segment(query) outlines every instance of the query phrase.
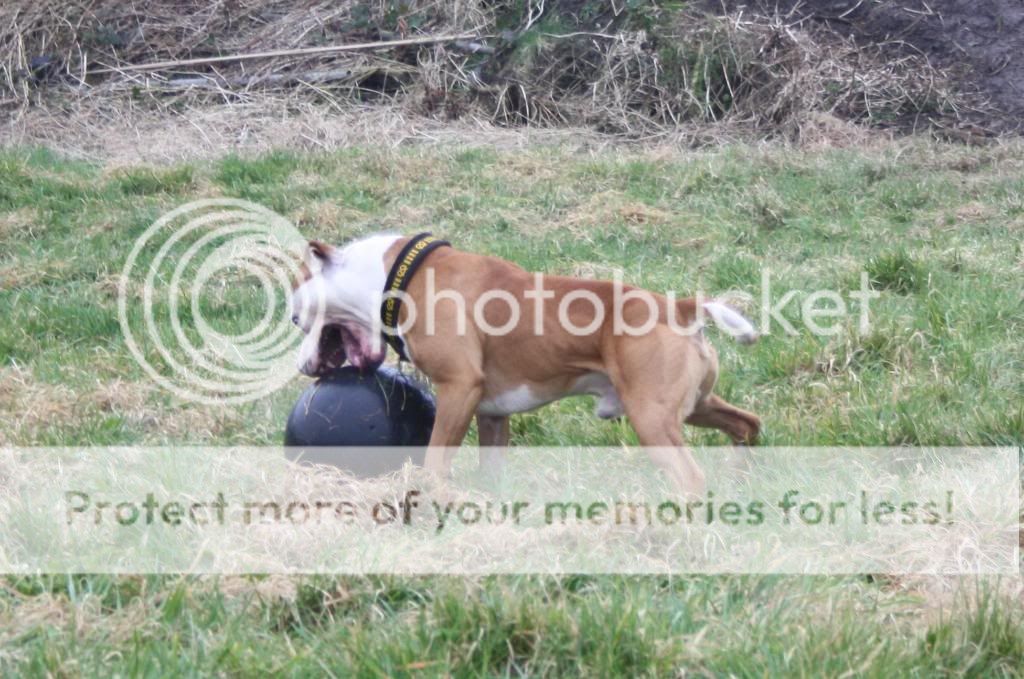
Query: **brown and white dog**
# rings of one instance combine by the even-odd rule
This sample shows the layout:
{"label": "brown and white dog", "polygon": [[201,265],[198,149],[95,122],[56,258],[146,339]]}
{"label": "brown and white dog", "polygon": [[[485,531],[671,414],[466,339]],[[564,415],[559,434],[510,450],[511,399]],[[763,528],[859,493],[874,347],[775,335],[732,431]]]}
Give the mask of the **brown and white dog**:
{"label": "brown and white dog", "polygon": [[[681,422],[720,429],[738,444],[754,443],[761,427],[757,415],[732,406],[712,392],[718,373],[717,353],[706,339],[701,324],[705,313],[742,343],[757,339],[753,326],[735,310],[719,302],[667,297],[612,282],[532,274],[505,260],[444,247],[432,252],[408,284],[407,299],[399,315],[401,334],[409,358],[436,386],[437,414],[425,463],[427,470],[447,479],[455,449],[461,444],[473,417],[477,418],[480,446],[502,447],[509,441],[509,417],[571,395],[588,394],[598,396],[597,416],[608,419],[626,414],[648,454],[681,492],[702,494],[705,476],[684,444]],[[293,320],[306,335],[300,350],[299,371],[316,376],[347,361],[365,372],[375,369],[386,357],[379,318],[381,298],[389,270],[408,237],[377,234],[339,249],[311,240],[303,274],[292,295]],[[633,328],[644,328],[643,332],[622,332],[613,314]],[[616,284],[624,293],[642,293],[654,302],[616,294]],[[433,294],[432,318],[421,312]],[[481,465],[493,461],[481,453]],[[530,294],[540,285],[545,294]]]}

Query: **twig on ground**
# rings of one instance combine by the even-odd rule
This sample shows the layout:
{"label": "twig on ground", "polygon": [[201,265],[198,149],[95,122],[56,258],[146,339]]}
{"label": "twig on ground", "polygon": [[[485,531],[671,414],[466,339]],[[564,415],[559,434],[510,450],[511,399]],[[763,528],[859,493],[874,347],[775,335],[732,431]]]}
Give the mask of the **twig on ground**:
{"label": "twig on ground", "polygon": [[89,71],[88,75],[118,72],[160,70],[190,66],[290,56],[304,56],[363,50],[384,49],[398,46],[431,44],[461,40],[480,40],[490,36],[468,35],[446,35],[385,41],[281,50],[189,59],[183,59],[132,65],[125,65],[116,67],[110,66]]}

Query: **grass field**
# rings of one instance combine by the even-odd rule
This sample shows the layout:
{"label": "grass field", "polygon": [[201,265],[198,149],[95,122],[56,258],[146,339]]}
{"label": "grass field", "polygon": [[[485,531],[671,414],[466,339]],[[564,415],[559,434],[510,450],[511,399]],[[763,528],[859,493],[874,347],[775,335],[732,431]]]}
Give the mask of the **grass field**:
{"label": "grass field", "polygon": [[[134,240],[162,213],[195,198],[229,196],[258,202],[290,218],[307,235],[334,242],[378,230],[433,230],[465,249],[497,254],[533,270],[607,277],[615,271],[650,289],[760,295],[762,270],[769,268],[774,293],[821,290],[853,291],[866,271],[878,292],[868,333],[859,336],[853,320],[835,337],[773,332],[748,349],[716,337],[722,365],[719,393],[765,419],[764,442],[775,445],[1023,445],[1024,439],[1024,158],[1019,145],[975,149],[908,140],[857,149],[809,151],[741,145],[705,152],[618,150],[574,154],[560,149],[415,148],[391,153],[367,148],[319,155],[283,153],[156,167],[105,167],[28,149],[0,153],[0,444],[47,445],[194,443],[276,444],[303,378],[269,398],[232,408],[179,403],[147,379],[124,345],[117,317],[117,276]],[[239,578],[44,576],[6,579],[0,585],[0,672],[58,676],[198,674],[493,675],[824,675],[1019,676],[1024,672],[1024,618],[1019,580],[899,578],[741,577]],[[532,445],[636,443],[628,425],[594,419],[590,399],[569,400],[513,420],[513,444]],[[225,324],[243,327],[261,314],[256,296],[243,296],[221,310]],[[690,430],[695,443],[724,444],[716,432]]]}

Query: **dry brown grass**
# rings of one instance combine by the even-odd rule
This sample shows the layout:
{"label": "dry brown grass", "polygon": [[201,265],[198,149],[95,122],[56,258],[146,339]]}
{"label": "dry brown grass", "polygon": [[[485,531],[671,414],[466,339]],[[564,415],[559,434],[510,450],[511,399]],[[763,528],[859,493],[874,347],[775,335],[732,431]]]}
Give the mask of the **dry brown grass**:
{"label": "dry brown grass", "polygon": [[323,235],[318,232],[323,229],[331,230],[354,223],[366,218],[366,214],[360,210],[347,206],[336,201],[313,201],[301,207],[289,215],[293,223],[305,233],[308,232],[311,237]]}
{"label": "dry brown grass", "polygon": [[85,386],[74,389],[65,384],[40,381],[27,370],[15,364],[0,367],[0,412],[4,413],[0,434],[0,445],[35,445],[58,429],[72,431],[105,416],[117,416],[128,426],[138,430],[140,442],[160,443],[166,441],[211,440],[223,437],[226,432],[238,429],[242,414],[228,407],[216,408],[181,405],[169,407],[158,399],[159,390],[151,383],[128,381],[120,378],[94,379],[93,386]]}
{"label": "dry brown grass", "polygon": [[39,227],[37,210],[32,207],[24,207],[0,213],[0,239],[17,238],[31,238]]}
{"label": "dry brown grass", "polygon": [[614,190],[606,190],[592,195],[584,202],[571,210],[557,226],[566,227],[579,238],[584,239],[592,237],[594,231],[615,223],[624,224],[633,231],[639,234],[647,227],[667,223],[674,216],[663,210],[631,199],[620,191]]}
{"label": "dry brown grass", "polygon": [[995,212],[990,206],[985,205],[978,201],[973,201],[957,208],[954,212],[956,219],[961,222],[971,223],[975,223],[987,220],[993,216]]}
{"label": "dry brown grass", "polygon": [[470,118],[453,122],[439,121],[410,115],[401,106],[348,106],[340,110],[326,109],[315,104],[290,102],[287,98],[266,94],[244,105],[192,106],[179,111],[125,108],[115,101],[81,100],[62,108],[31,108],[7,122],[6,134],[0,136],[0,145],[23,146],[41,145],[59,149],[71,157],[100,160],[113,167],[169,163],[221,155],[231,152],[255,153],[276,149],[328,151],[356,146],[393,149],[410,145],[484,146],[502,148],[518,148],[531,145],[601,146],[607,144],[592,132],[570,129],[533,130],[500,128],[488,122]]}
{"label": "dry brown grass", "polygon": [[158,627],[160,623],[155,611],[158,601],[141,597],[135,598],[112,611],[104,606],[99,595],[84,593],[73,601],[65,595],[47,592],[31,595],[25,595],[1,583],[5,597],[16,603],[9,608],[0,612],[0,644],[11,649],[11,642],[26,634],[48,630],[58,631],[82,639],[88,637],[98,629],[102,629],[105,636],[118,643],[126,641],[145,629]]}
{"label": "dry brown grass", "polygon": [[624,270],[620,267],[611,266],[597,262],[583,261],[573,263],[570,275],[577,277],[602,280],[613,279],[617,277],[624,277]]}
{"label": "dry brown grass", "polygon": [[294,602],[297,595],[297,586],[302,580],[294,576],[279,574],[271,574],[263,577],[239,576],[227,576],[216,578],[200,578],[200,589],[214,590],[229,598],[242,598],[248,600],[252,607],[256,607],[261,603],[281,601],[286,602]]}
{"label": "dry brown grass", "polygon": [[39,382],[26,370],[16,365],[0,367],[0,412],[4,413],[4,421],[0,431],[0,444],[22,444],[32,441],[39,431],[54,422],[67,422],[73,416],[76,396],[69,387],[59,384],[47,384]]}

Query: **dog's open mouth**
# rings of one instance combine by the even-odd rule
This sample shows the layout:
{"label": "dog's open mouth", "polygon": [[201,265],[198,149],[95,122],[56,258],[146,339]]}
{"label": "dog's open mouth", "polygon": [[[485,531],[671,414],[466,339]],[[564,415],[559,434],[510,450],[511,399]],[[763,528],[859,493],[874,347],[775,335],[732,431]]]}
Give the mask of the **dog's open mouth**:
{"label": "dog's open mouth", "polygon": [[321,332],[318,349],[319,358],[317,374],[325,374],[343,366],[346,360],[362,372],[373,372],[385,358],[383,349],[374,350],[369,337],[362,329],[339,324],[329,324],[324,326]]}
{"label": "dog's open mouth", "polygon": [[328,325],[323,327],[320,335],[318,351],[319,363],[319,373],[329,372],[342,366],[345,362],[347,355],[342,337],[342,327],[338,325]]}

